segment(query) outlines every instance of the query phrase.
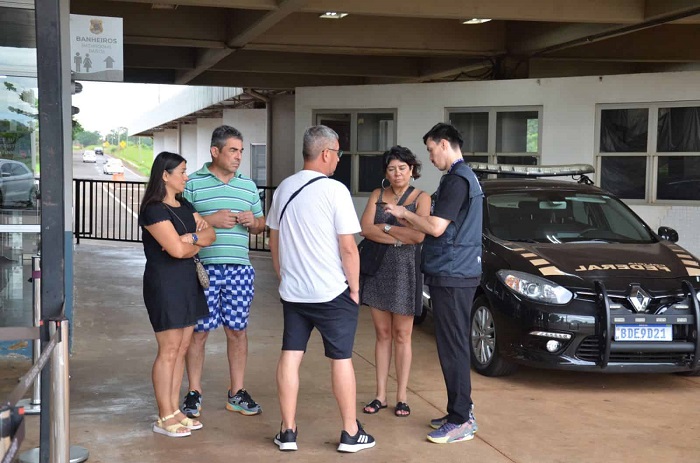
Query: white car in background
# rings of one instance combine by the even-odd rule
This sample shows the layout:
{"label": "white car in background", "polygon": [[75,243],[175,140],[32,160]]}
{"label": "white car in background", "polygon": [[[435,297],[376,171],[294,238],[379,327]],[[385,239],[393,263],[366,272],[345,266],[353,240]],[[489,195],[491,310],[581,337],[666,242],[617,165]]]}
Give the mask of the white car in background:
{"label": "white car in background", "polygon": [[97,158],[94,150],[85,150],[82,156],[82,162],[92,163],[96,163]]}
{"label": "white car in background", "polygon": [[114,158],[110,158],[103,166],[103,174],[124,174],[124,167],[123,163],[121,159]]}

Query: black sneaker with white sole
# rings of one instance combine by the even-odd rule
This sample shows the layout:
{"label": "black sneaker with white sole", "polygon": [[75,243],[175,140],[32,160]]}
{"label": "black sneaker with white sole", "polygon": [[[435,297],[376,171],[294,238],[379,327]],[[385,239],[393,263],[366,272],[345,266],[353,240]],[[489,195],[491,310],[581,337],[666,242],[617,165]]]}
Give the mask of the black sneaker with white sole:
{"label": "black sneaker with white sole", "polygon": [[274,443],[278,446],[281,451],[294,451],[298,450],[296,441],[297,437],[297,430],[288,429],[283,431],[282,430],[276,435],[274,439]]}
{"label": "black sneaker with white sole", "polygon": [[365,432],[359,421],[357,421],[358,431],[354,436],[350,436],[344,429],[341,433],[340,443],[337,449],[340,452],[354,453],[369,448],[374,447],[376,443],[373,437]]}

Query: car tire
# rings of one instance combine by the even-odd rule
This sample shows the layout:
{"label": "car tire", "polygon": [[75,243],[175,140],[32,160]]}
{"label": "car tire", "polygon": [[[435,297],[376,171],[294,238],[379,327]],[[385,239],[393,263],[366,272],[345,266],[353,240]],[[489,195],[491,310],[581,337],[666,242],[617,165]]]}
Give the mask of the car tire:
{"label": "car tire", "polygon": [[32,187],[29,193],[27,204],[28,208],[29,208],[33,209],[37,207],[37,198],[38,196],[36,188]]}
{"label": "car tire", "polygon": [[480,295],[474,302],[471,313],[471,322],[469,340],[471,363],[475,370],[479,373],[485,376],[493,377],[510,375],[516,371],[517,365],[505,360],[500,353],[497,340],[497,331],[492,309],[488,300],[484,295]]}
{"label": "car tire", "polygon": [[414,318],[413,324],[415,325],[419,325],[423,323],[427,315],[429,308],[429,307],[423,304],[421,307],[422,310],[420,315],[415,315]]}
{"label": "car tire", "polygon": [[700,369],[696,369],[696,370],[687,371],[685,372],[681,372],[677,373],[678,375],[683,376],[688,376],[693,377],[700,376]]}

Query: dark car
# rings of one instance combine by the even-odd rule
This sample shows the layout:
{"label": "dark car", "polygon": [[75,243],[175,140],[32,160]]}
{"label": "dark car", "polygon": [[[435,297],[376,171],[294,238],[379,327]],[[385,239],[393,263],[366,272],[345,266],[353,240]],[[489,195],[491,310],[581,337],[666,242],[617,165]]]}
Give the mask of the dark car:
{"label": "dark car", "polygon": [[16,204],[24,205],[31,208],[35,208],[37,204],[38,189],[35,180],[34,175],[31,171],[24,163],[12,160],[0,159],[0,206],[6,206]]}
{"label": "dark car", "polygon": [[97,145],[94,149],[95,154],[98,155],[104,155],[104,152],[102,147],[98,146]]}
{"label": "dark car", "polygon": [[[489,376],[505,375],[514,371],[517,364],[559,369],[617,372],[685,372],[698,376],[700,316],[698,293],[700,289],[700,261],[676,243],[678,236],[674,230],[662,226],[656,234],[635,213],[616,197],[594,186],[583,174],[578,182],[526,178],[481,180],[484,196],[482,278],[472,310],[470,340],[472,365],[479,373]],[[556,175],[563,167],[522,167],[523,175]],[[483,174],[508,170],[503,166],[473,164],[473,171]],[[570,174],[582,174],[594,171],[590,165],[573,170],[564,170]]]}

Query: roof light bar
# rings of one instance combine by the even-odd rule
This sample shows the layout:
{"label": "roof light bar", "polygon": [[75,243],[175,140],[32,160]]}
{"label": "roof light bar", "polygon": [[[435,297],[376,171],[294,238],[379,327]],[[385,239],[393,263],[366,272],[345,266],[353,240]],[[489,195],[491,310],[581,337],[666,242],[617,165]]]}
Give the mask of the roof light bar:
{"label": "roof light bar", "polygon": [[595,172],[593,166],[586,164],[555,165],[543,166],[535,166],[504,164],[494,164],[471,162],[467,164],[475,172],[484,173],[505,174],[538,177],[557,176],[580,175]]}

